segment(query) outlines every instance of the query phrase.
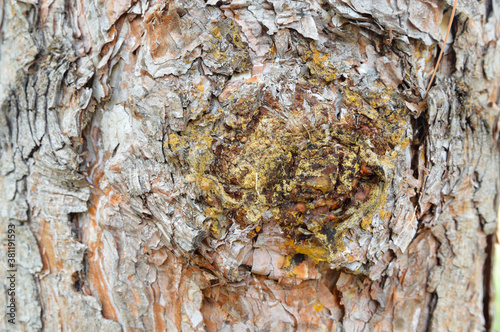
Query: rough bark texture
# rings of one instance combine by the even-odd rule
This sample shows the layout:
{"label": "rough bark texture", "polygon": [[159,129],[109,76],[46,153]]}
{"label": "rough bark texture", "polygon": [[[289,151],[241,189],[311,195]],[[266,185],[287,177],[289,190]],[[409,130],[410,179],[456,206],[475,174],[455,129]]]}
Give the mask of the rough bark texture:
{"label": "rough bark texture", "polygon": [[[448,25],[453,1],[399,0],[322,0],[296,1],[270,0],[200,1],[0,0],[0,173],[0,211],[2,235],[10,222],[16,225],[18,274],[16,297],[18,307],[17,326],[11,326],[2,315],[1,329],[32,331],[482,331],[490,325],[491,257],[494,238],[500,162],[499,155],[500,6],[497,0],[460,0],[438,75],[426,99],[422,98]],[[5,308],[7,296],[0,296],[0,307]],[[6,290],[6,273],[0,276]]]}

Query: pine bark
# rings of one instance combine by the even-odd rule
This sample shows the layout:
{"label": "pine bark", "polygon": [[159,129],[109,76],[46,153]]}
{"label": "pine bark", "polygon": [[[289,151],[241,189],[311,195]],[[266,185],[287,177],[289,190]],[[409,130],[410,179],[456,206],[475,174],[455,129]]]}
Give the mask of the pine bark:
{"label": "pine bark", "polygon": [[[427,96],[425,90],[444,39],[454,1],[268,0],[73,1],[0,0],[0,224],[2,236],[14,224],[16,239],[16,325],[2,313],[1,329],[18,331],[489,331],[492,320],[492,258],[495,239],[500,167],[499,149],[500,5],[497,0],[459,1],[437,76]],[[7,244],[1,258],[2,308],[8,307]]]}

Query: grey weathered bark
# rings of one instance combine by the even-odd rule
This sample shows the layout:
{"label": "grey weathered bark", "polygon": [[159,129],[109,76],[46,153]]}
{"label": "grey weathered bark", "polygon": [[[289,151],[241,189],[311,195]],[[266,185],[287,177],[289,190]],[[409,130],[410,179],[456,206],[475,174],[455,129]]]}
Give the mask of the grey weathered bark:
{"label": "grey weathered bark", "polygon": [[[74,1],[0,0],[0,108],[0,211],[2,235],[15,224],[17,321],[15,327],[2,315],[2,329],[21,331],[306,331],[482,331],[491,326],[491,259],[494,240],[499,171],[500,4],[495,0],[460,0],[442,65],[427,98],[422,98],[449,21],[453,1],[402,0],[398,1],[327,0],[301,1],[268,0]],[[8,289],[6,254],[1,260],[3,291]],[[6,308],[10,297],[0,296],[0,307]]]}

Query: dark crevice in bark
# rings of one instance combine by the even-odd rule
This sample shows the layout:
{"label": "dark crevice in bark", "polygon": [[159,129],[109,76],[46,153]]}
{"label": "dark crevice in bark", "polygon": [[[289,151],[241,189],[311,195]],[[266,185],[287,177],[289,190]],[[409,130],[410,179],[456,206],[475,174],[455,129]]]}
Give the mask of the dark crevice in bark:
{"label": "dark crevice in bark", "polygon": [[492,324],[493,318],[490,313],[490,305],[492,301],[492,297],[494,294],[492,275],[494,260],[496,235],[495,233],[486,237],[487,244],[485,250],[486,248],[486,258],[485,263],[483,267],[483,313],[485,321],[485,327],[486,331],[491,331]]}
{"label": "dark crevice in bark", "polygon": [[[27,192],[27,186],[26,184],[27,180],[27,176],[23,176],[22,181],[26,182],[25,183],[25,188],[26,186],[24,197],[25,195],[25,200],[27,208],[26,207],[26,212],[27,216],[26,219],[28,224],[31,224],[32,222],[32,207],[28,198],[26,197],[28,196],[26,190]],[[28,174],[29,174],[32,172],[28,169],[30,168],[29,163],[26,163],[28,170]]]}
{"label": "dark crevice in bark", "polygon": [[88,251],[86,250],[82,258],[82,269],[74,272],[72,275],[73,286],[76,292],[86,295],[91,295],[89,282],[87,278],[88,268]]}
{"label": "dark crevice in bark", "polygon": [[39,276],[33,278],[36,291],[35,297],[37,302],[40,304],[40,315],[41,331],[45,331],[45,322],[43,318],[44,316],[44,303],[42,300],[40,285],[40,281]]}
{"label": "dark crevice in bark", "polygon": [[81,272],[79,271],[75,271],[72,276],[73,286],[76,292],[81,293],[83,293],[82,292],[84,281],[81,276]]}
{"label": "dark crevice in bark", "polygon": [[166,165],[167,161],[167,157],[165,153],[165,145],[166,141],[165,138],[167,133],[165,129],[166,127],[166,122],[163,126],[162,130],[161,149],[162,151],[163,161]]}
{"label": "dark crevice in bark", "polygon": [[488,22],[493,10],[493,1],[491,0],[487,0],[484,2],[485,8],[485,21]]}
{"label": "dark crevice in bark", "polygon": [[17,144],[19,140],[19,124],[18,126],[19,118],[19,112],[17,99],[13,93],[10,98],[9,109],[9,115],[12,121],[11,124],[11,142],[15,143],[18,147],[19,144]]}
{"label": "dark crevice in bark", "polygon": [[[78,172],[84,176],[85,180],[89,185],[92,189],[92,184],[89,172],[91,165],[97,157],[91,153],[96,152],[90,150],[93,141],[91,132],[92,130],[92,125],[94,118],[96,114],[95,110],[90,112],[90,115],[85,124],[80,130],[80,134],[81,142],[78,147],[78,154],[80,158],[78,166]],[[94,100],[88,101],[90,106]]]}
{"label": "dark crevice in bark", "polygon": [[[2,10],[0,12],[1,16],[0,17],[0,44],[3,43],[4,38],[3,37],[3,23],[5,19],[5,11],[2,7]],[[4,2],[2,2],[2,6],[6,7],[6,3],[4,6]],[[0,61],[2,60],[1,53],[0,54]]]}
{"label": "dark crevice in bark", "polygon": [[437,305],[438,299],[438,295],[436,292],[432,292],[430,296],[429,307],[429,315],[426,328],[425,329],[426,332],[428,332],[432,331],[432,323],[434,311]]}
{"label": "dark crevice in bark", "polygon": [[4,103],[2,104],[0,109],[1,111],[1,113],[5,120],[5,122],[10,139],[9,142],[12,142],[12,125],[8,115],[9,114],[10,106],[10,97],[6,98]]}
{"label": "dark crevice in bark", "polygon": [[346,317],[346,309],[344,304],[343,303],[343,293],[341,292],[337,289],[335,289],[338,295],[338,304],[341,311],[339,322],[340,323],[343,325]]}
{"label": "dark crevice in bark", "polygon": [[[26,161],[33,158],[34,154],[40,149],[40,145],[36,144],[35,145],[35,146],[29,153],[26,158]],[[28,165],[27,161],[26,164]],[[33,134],[32,136],[34,136]]]}
{"label": "dark crevice in bark", "polygon": [[424,146],[426,137],[428,134],[428,129],[429,125],[425,115],[421,115],[416,118],[411,117],[411,123],[413,131],[413,139],[411,147],[412,147],[412,155],[411,168],[413,171],[413,176],[418,179],[419,170],[419,166],[421,167],[424,165],[418,165],[419,150],[421,146]]}
{"label": "dark crevice in bark", "polygon": [[71,225],[71,229],[73,237],[75,240],[81,243],[82,242],[81,235],[81,231],[79,223],[79,219],[78,214],[74,213],[70,213],[68,216],[68,219]]}

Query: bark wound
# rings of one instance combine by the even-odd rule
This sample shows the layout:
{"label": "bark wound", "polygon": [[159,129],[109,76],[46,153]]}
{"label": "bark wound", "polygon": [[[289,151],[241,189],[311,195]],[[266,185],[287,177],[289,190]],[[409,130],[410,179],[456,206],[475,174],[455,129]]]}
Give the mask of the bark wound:
{"label": "bark wound", "polygon": [[[188,159],[193,173],[186,177],[188,181],[197,183],[206,206],[207,226],[214,238],[221,238],[231,223],[235,222],[244,227],[270,222],[279,224],[288,236],[287,244],[297,252],[308,255],[316,262],[331,261],[344,250],[344,239],[348,231],[368,228],[373,212],[384,203],[394,156],[388,153],[401,142],[403,120],[406,112],[392,92],[377,85],[378,91],[358,91],[349,80],[331,83],[335,75],[324,68],[329,67],[326,57],[313,48],[303,58],[310,73],[303,79],[289,81],[282,77],[279,81],[263,83],[259,80],[240,81],[229,85],[222,93],[219,99],[221,107],[216,112],[189,124],[186,131],[179,134],[171,133],[169,140],[172,151],[191,145]],[[326,88],[335,94],[333,101],[317,97]],[[282,94],[288,95],[288,106],[283,103]]]}

